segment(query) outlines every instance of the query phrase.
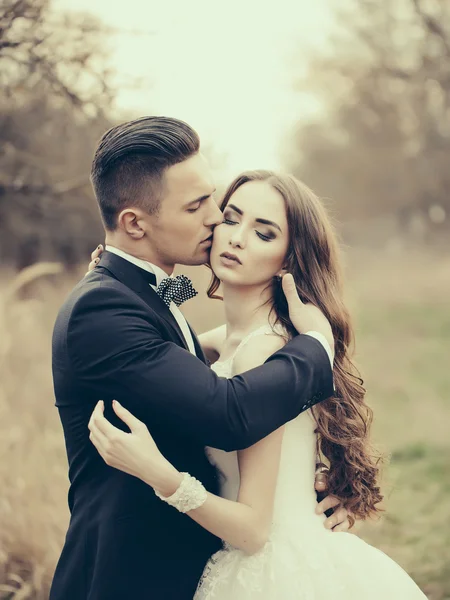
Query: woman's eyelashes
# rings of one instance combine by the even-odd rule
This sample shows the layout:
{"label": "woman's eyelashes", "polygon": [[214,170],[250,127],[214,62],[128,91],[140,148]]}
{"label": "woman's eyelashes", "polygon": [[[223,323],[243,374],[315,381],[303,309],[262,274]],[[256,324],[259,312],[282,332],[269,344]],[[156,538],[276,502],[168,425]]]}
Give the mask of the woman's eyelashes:
{"label": "woman's eyelashes", "polygon": [[[264,241],[268,242],[273,240],[276,236],[275,234],[270,232],[266,234],[259,232],[261,231],[255,230],[256,235],[261,239]],[[224,217],[223,223],[229,225],[233,226],[238,224],[238,222],[233,220],[228,217]]]}
{"label": "woman's eyelashes", "polygon": [[260,232],[256,231],[257,235],[263,240],[268,242],[273,240],[275,237],[275,236],[271,234],[267,235],[263,234]]}

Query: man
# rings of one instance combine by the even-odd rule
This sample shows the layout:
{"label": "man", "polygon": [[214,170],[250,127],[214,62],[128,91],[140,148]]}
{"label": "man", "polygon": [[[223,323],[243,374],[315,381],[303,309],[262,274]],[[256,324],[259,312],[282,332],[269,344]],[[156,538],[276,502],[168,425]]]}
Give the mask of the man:
{"label": "man", "polygon": [[[106,232],[106,248],[95,270],[88,274],[74,289],[58,314],[53,337],[53,372],[56,401],[64,431],[69,464],[71,521],[51,590],[50,600],[115,600],[121,598],[192,599],[206,560],[221,546],[218,539],[159,500],[144,483],[106,465],[89,440],[88,421],[99,397],[105,400],[108,420],[121,427],[109,404],[115,398],[147,424],[162,453],[181,471],[188,471],[214,493],[218,491],[217,473],[205,457],[204,446],[233,450],[248,447],[333,392],[330,356],[332,340],[329,324],[315,307],[303,305],[291,290],[291,317],[298,331],[302,333],[259,368],[229,380],[218,378],[208,367],[198,341],[177,306],[195,293],[188,280],[168,278],[176,264],[199,265],[207,262],[213,229],[223,218],[213,198],[214,186],[207,163],[199,151],[199,137],[186,123],[163,117],[147,117],[112,128],[102,137],[93,161],[92,180]],[[346,511],[334,519],[345,521]]]}

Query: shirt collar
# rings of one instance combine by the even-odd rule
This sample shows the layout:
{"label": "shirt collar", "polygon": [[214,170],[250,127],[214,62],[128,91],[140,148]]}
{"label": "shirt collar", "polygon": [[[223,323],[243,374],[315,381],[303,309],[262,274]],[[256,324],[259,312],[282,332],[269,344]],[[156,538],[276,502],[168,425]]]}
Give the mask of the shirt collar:
{"label": "shirt collar", "polygon": [[142,269],[154,274],[156,278],[156,287],[158,287],[162,280],[170,276],[162,269],[160,267],[142,259],[140,259],[124,251],[114,247],[115,246],[105,245],[105,250],[117,255],[122,258],[135,265]]}

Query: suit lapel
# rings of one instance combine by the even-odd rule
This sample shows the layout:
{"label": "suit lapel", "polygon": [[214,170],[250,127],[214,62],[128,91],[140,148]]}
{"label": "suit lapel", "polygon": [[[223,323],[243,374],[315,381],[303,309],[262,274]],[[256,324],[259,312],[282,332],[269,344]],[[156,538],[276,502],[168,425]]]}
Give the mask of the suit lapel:
{"label": "suit lapel", "polygon": [[140,295],[147,305],[151,308],[162,318],[163,318],[173,333],[174,338],[179,342],[181,346],[188,350],[187,343],[177,322],[171,311],[151,286],[155,280],[153,274],[146,271],[124,259],[112,253],[105,251],[102,254],[98,267],[102,267],[107,270],[117,279],[123,283],[134,292]]}
{"label": "suit lapel", "polygon": [[199,341],[197,337],[197,336],[192,328],[188,322],[188,326],[191,333],[193,339],[197,357],[203,362],[208,365],[210,364],[207,360]]}

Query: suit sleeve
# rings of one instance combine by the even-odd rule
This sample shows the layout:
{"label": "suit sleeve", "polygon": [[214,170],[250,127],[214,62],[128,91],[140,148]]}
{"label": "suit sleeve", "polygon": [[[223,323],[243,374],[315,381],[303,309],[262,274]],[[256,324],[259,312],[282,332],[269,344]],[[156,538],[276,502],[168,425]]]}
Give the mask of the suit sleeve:
{"label": "suit sleeve", "polygon": [[228,451],[246,448],[267,435],[311,406],[333,394],[333,380],[329,359],[322,345],[310,336],[298,336],[259,367],[231,379],[220,378],[200,360],[174,343],[164,340],[150,317],[146,306],[136,303],[115,288],[105,286],[86,293],[73,308],[68,331],[68,351],[76,377],[90,389],[98,392],[98,399],[111,400],[115,397],[134,414],[148,425],[157,424],[188,434],[203,444]]}

